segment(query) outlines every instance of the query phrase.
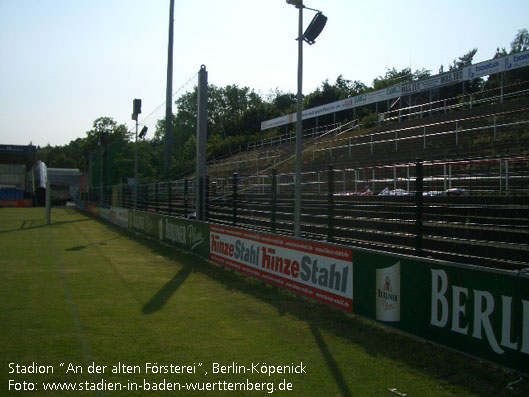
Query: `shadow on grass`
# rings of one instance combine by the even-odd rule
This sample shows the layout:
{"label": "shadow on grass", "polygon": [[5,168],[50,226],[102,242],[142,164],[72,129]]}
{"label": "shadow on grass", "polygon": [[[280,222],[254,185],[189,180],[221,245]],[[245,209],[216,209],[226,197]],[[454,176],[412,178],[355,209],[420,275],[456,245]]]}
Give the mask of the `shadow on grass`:
{"label": "shadow on grass", "polygon": [[192,266],[184,265],[176,275],[168,282],[145,304],[142,309],[143,314],[151,314],[162,309],[172,296],[185,281],[189,275],[192,271]]}
{"label": "shadow on grass", "polygon": [[192,254],[186,253],[146,237],[109,224],[109,227],[148,247],[158,255],[187,264],[159,291],[143,307],[143,314],[150,314],[162,308],[186,279],[191,272],[198,272],[223,285],[227,289],[236,290],[274,306],[280,315],[291,315],[307,323],[322,354],[343,396],[351,396],[352,393],[334,357],[328,348],[320,330],[329,332],[360,347],[372,357],[386,357],[439,381],[443,387],[455,385],[475,394],[486,396],[529,396],[529,386],[527,382],[513,391],[506,389],[506,384],[518,378],[516,374],[487,364],[447,349],[395,332],[376,323],[309,300],[279,288],[211,264]]}
{"label": "shadow on grass", "polygon": [[55,226],[72,223],[88,221],[90,218],[77,219],[68,221],[52,221],[51,225],[47,225],[46,219],[33,219],[23,220],[20,227],[15,229],[4,230],[0,230],[0,234],[15,232],[26,230],[35,229],[41,228],[49,226]]}
{"label": "shadow on grass", "polygon": [[344,377],[338,366],[338,365],[323,338],[318,328],[311,323],[310,328],[312,333],[319,348],[322,353],[333,376],[337,385],[340,389],[344,397],[352,397],[352,393],[349,387],[346,382]]}
{"label": "shadow on grass", "polygon": [[66,249],[66,251],[79,251],[87,248],[92,246],[101,245],[106,245],[107,242],[110,241],[118,239],[122,237],[121,235],[114,237],[109,239],[98,242],[90,243],[91,244],[82,245],[71,247]]}

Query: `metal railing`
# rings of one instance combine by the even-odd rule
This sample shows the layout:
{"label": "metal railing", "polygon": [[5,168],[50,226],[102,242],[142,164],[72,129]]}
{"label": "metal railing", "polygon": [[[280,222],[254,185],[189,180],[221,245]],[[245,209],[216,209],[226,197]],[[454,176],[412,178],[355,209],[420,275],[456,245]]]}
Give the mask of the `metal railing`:
{"label": "metal railing", "polygon": [[[304,173],[302,183],[302,224],[301,233],[303,237],[393,252],[411,254],[484,266],[516,270],[529,266],[529,157],[509,157],[505,158],[488,158],[441,162],[419,162],[370,167],[336,169],[332,166],[325,170]],[[294,174],[279,174],[273,170],[268,174],[242,178],[236,174],[229,178],[206,178],[202,183],[203,214],[195,214],[199,190],[193,180],[183,180],[138,186],[138,210],[190,218],[198,217],[213,223],[227,224],[285,234],[293,234],[294,192]],[[134,190],[132,186],[121,185],[105,188],[103,204],[134,209]],[[84,199],[97,201],[98,190]]]}

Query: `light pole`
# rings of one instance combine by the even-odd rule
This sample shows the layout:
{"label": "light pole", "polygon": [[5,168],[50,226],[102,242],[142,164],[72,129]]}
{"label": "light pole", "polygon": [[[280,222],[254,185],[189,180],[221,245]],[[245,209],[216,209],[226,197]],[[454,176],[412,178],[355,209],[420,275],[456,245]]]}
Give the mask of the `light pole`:
{"label": "light pole", "polygon": [[297,94],[296,131],[295,154],[295,197],[294,220],[294,235],[300,238],[301,226],[301,197],[302,159],[302,87],[303,65],[303,41],[307,41],[310,44],[314,44],[315,40],[325,26],[327,19],[319,10],[313,10],[318,12],[304,33],[303,32],[303,8],[313,9],[304,6],[303,0],[286,0],[287,3],[293,5],[297,8],[299,13],[298,34],[298,71]]}
{"label": "light pole", "polygon": [[103,151],[101,137],[101,131],[99,131],[98,138],[98,145],[100,149],[100,188],[99,203],[101,204],[103,201]]}
{"label": "light pole", "polygon": [[174,0],[170,0],[169,30],[168,35],[168,55],[167,70],[166,93],[166,104],[165,127],[165,141],[164,164],[164,177],[167,178],[169,173],[172,155],[172,144],[173,140],[172,133],[172,95],[173,73],[173,53],[174,19]]}
{"label": "light pole", "polygon": [[137,209],[138,185],[138,126],[138,115],[141,114],[141,99],[133,99],[133,108],[132,119],[135,120],[135,154],[134,185],[134,209]]}

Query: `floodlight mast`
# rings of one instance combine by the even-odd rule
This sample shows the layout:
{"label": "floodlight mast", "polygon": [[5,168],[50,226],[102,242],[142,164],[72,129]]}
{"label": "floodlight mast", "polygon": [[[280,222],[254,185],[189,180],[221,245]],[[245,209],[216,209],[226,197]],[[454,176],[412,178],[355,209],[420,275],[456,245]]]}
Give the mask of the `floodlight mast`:
{"label": "floodlight mast", "polygon": [[135,147],[134,170],[134,209],[137,209],[138,187],[138,142],[137,144],[138,138],[138,115],[141,114],[141,99],[133,99],[133,107],[132,120],[135,120]]}
{"label": "floodlight mast", "polygon": [[[297,96],[296,129],[295,156],[295,197],[294,220],[294,235],[299,238],[301,234],[301,198],[302,158],[302,87],[303,65],[303,41],[307,41],[309,44],[313,44],[315,39],[323,29],[327,19],[319,10],[318,13],[309,26],[306,32],[303,34],[303,8],[308,8],[303,5],[303,0],[286,0],[287,3],[295,6],[299,10],[298,37],[298,73]],[[316,17],[318,20],[316,24]]]}

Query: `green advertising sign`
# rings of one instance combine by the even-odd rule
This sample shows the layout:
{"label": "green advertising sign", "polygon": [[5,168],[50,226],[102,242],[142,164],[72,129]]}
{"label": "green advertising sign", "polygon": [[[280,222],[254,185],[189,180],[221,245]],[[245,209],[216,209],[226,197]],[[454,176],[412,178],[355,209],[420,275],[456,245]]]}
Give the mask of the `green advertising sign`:
{"label": "green advertising sign", "polygon": [[129,229],[139,232],[158,239],[163,240],[162,221],[162,216],[158,214],[142,212],[138,211],[130,210],[129,213]]}
{"label": "green advertising sign", "polygon": [[129,228],[135,231],[139,232],[168,243],[185,250],[196,253],[205,258],[209,258],[209,224],[191,220],[174,218],[157,214],[130,210],[129,213]]}
{"label": "green advertising sign", "polygon": [[439,262],[415,259],[402,256],[355,250],[353,270],[354,311],[358,314],[384,323],[395,328],[426,339],[525,373],[529,373],[529,275],[516,272],[493,271],[474,267],[462,267]]}
{"label": "green advertising sign", "polygon": [[196,253],[209,260],[209,232],[210,234],[209,224],[201,222],[190,220],[167,217],[164,217],[163,224],[163,240],[185,250]]}

